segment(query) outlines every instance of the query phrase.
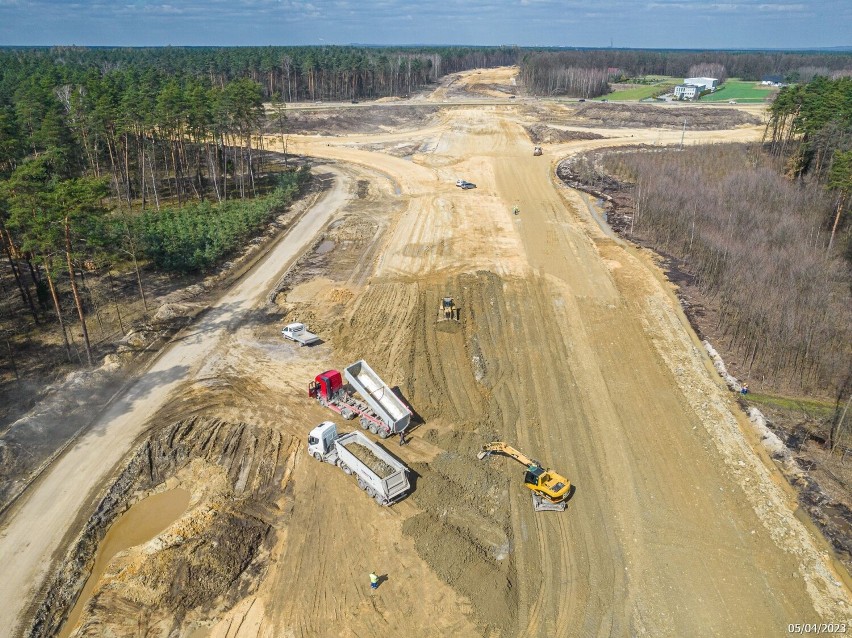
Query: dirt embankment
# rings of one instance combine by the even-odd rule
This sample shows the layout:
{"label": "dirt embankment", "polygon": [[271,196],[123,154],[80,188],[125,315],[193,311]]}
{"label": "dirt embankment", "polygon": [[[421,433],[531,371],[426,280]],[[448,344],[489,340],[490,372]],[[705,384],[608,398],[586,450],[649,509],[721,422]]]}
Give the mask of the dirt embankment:
{"label": "dirt embankment", "polygon": [[192,618],[203,618],[229,606],[255,588],[265,570],[265,556],[274,536],[275,510],[273,504],[278,495],[292,443],[270,429],[206,418],[195,417],[158,429],[134,451],[105,495],[43,594],[34,621],[27,633],[30,637],[52,636],[57,632],[86,581],[97,546],[112,522],[130,503],[179,476],[191,477],[189,484],[205,492],[193,494],[191,509],[151,543],[116,556],[84,609],[76,636],[117,636],[162,631],[169,634]]}
{"label": "dirt embankment", "polygon": [[531,140],[534,144],[542,144],[561,143],[580,140],[603,139],[604,136],[596,133],[585,131],[561,130],[537,123],[524,127]]}
{"label": "dirt embankment", "polygon": [[587,121],[610,128],[636,128],[645,127],[668,128],[682,128],[685,121],[688,128],[692,130],[713,130],[733,128],[739,126],[761,124],[762,120],[756,116],[737,109],[697,107],[670,107],[653,104],[625,104],[589,102],[574,108],[574,115]]}
{"label": "dirt embankment", "polygon": [[[290,109],[285,111],[284,134],[305,134],[340,135],[356,133],[378,133],[396,130],[415,129],[428,126],[428,122],[436,117],[441,110],[440,106],[406,106],[366,104],[349,107],[305,109]],[[280,135],[281,127],[274,114],[269,114],[262,128],[264,135]]]}

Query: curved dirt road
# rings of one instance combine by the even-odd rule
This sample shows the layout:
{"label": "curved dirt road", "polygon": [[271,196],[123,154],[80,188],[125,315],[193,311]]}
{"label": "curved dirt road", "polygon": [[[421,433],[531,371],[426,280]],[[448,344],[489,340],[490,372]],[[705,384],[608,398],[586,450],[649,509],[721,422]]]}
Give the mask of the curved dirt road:
{"label": "curved dirt road", "polygon": [[68,531],[75,532],[74,524],[80,514],[90,510],[92,498],[141,433],[151,424],[151,417],[177,393],[181,385],[192,379],[209,354],[260,305],[264,303],[267,294],[293,260],[303,251],[346,201],[348,190],[344,176],[332,167],[321,167],[336,177],[334,186],[303,216],[262,260],[174,343],[163,351],[142,377],[124,392],[73,446],[24,494],[7,515],[0,536],[0,554],[3,558],[3,577],[0,582],[0,627],[13,628],[20,622],[21,616],[42,584],[54,558],[64,551],[63,539]]}

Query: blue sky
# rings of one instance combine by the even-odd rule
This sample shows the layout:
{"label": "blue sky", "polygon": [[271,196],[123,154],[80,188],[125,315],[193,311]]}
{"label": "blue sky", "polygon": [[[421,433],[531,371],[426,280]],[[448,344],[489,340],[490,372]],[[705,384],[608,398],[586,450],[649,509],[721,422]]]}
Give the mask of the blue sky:
{"label": "blue sky", "polygon": [[51,0],[0,0],[0,45],[280,45],[325,44],[455,44],[545,46],[626,47],[685,48],[791,48],[852,46],[852,0],[475,0],[446,0],[435,2],[400,0]]}

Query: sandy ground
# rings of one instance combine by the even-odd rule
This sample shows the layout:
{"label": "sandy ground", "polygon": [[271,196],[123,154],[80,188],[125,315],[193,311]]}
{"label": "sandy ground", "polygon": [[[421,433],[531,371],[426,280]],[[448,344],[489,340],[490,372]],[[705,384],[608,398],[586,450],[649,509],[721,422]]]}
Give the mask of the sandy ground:
{"label": "sandy ground", "polygon": [[90,506],[91,494],[100,486],[134,441],[150,424],[149,420],[172,396],[174,392],[186,379],[194,377],[209,355],[258,305],[264,302],[268,291],[293,259],[298,255],[343,203],[347,190],[341,186],[327,195],[313,210],[302,219],[255,270],[220,300],[218,304],[165,351],[140,379],[99,418],[88,434],[81,438],[21,500],[6,517],[0,535],[0,551],[4,564],[4,578],[0,579],[0,599],[7,602],[0,606],[0,627],[14,627],[50,568],[52,556],[63,549],[62,541],[81,511]]}
{"label": "sandy ground", "polygon": [[[533,158],[523,109],[499,103],[449,109],[437,124],[414,132],[288,139],[291,151],[338,163],[346,204],[297,265],[304,275],[283,282],[275,302],[286,320],[305,319],[325,343],[310,349],[281,344],[275,325],[238,319],[262,298],[280,268],[260,267],[163,357],[133,391],[41,481],[0,532],[0,553],[6,558],[0,598],[16,602],[0,610],[1,626],[9,627],[31,601],[19,594],[38,583],[78,511],[152,414],[161,423],[197,412],[258,423],[302,440],[313,425],[334,415],[306,398],[305,387],[317,372],[364,358],[392,385],[397,385],[420,418],[407,447],[388,447],[417,473],[412,497],[390,508],[379,508],[341,471],[298,452],[281,500],[282,515],[264,578],[236,607],[210,610],[204,619],[174,635],[218,638],[397,635],[426,636],[783,636],[789,623],[851,620],[850,595],[821,541],[793,513],[794,502],[771,463],[752,444],[732,399],[718,381],[651,256],[606,235],[580,194],[555,183],[554,164],[573,151],[627,143],[678,144],[681,131],[646,129],[598,129],[606,138],[544,146],[544,156]],[[534,513],[521,466],[504,459],[475,460],[478,446],[494,438],[507,441],[568,477],[577,489],[565,513]],[[686,143],[760,139],[762,127],[688,133]],[[461,84],[490,87],[511,81],[505,70],[464,74]],[[450,294],[461,308],[461,322],[436,323],[439,298]],[[335,207],[328,203],[299,241],[315,236]],[[369,590],[367,575],[372,569],[385,578],[376,593]],[[391,152],[403,142],[417,149],[401,158]],[[464,192],[453,184],[461,177],[478,185]]]}

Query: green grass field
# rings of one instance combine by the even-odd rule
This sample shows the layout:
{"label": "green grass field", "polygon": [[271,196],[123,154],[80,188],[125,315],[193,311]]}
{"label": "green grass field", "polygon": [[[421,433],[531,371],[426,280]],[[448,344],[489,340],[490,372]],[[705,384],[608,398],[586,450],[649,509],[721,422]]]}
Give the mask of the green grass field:
{"label": "green grass field", "polygon": [[609,94],[593,99],[599,101],[603,99],[617,101],[636,101],[660,95],[671,90],[680,80],[676,78],[665,76],[644,76],[644,80],[650,82],[649,84],[637,85],[629,89],[615,91]]}
{"label": "green grass field", "polygon": [[664,93],[670,90],[675,86],[674,82],[664,83],[652,85],[641,85],[627,90],[617,91],[595,99],[597,100],[604,99],[616,101],[636,101]]}
{"label": "green grass field", "polygon": [[743,103],[754,103],[763,102],[769,95],[778,90],[771,87],[765,87],[756,82],[733,79],[729,79],[719,88],[715,92],[700,98],[699,102],[719,102],[733,100]]}

